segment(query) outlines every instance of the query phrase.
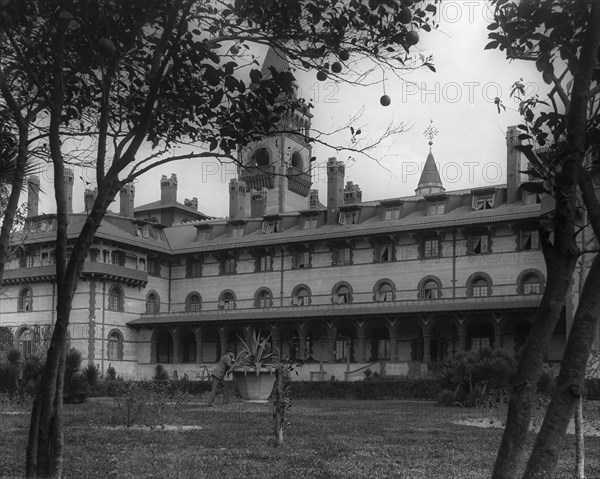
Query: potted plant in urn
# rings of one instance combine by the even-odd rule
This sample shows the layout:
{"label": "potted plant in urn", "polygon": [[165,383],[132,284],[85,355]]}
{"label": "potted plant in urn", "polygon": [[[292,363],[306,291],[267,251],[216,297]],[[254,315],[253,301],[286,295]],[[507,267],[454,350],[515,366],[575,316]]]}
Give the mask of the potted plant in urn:
{"label": "potted plant in urn", "polygon": [[266,402],[271,394],[275,380],[275,369],[279,363],[279,352],[277,348],[269,346],[269,342],[270,336],[263,338],[257,331],[252,331],[249,341],[247,342],[240,338],[243,346],[233,366],[233,374],[238,386],[241,395],[244,400]]}

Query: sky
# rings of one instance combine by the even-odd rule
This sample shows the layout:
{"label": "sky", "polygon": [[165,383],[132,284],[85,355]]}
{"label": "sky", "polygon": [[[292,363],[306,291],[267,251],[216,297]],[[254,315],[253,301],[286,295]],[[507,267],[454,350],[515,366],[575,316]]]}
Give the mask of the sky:
{"label": "sky", "polygon": [[[336,152],[320,145],[313,146],[312,155],[317,158],[313,172],[313,188],[318,189],[321,202],[326,201],[326,179],[324,167],[328,158],[334,156],[346,163],[346,180],[359,184],[365,201],[410,195],[414,194],[422,168],[429,151],[428,139],[422,134],[431,124],[439,132],[433,139],[432,150],[446,191],[506,183],[506,155],[505,134],[508,126],[521,123],[516,102],[510,98],[510,85],[522,78],[528,92],[545,96],[546,87],[532,62],[508,62],[503,52],[483,49],[489,40],[487,26],[492,20],[492,13],[487,2],[480,0],[444,0],[438,7],[439,29],[420,33],[420,42],[411,52],[433,55],[435,73],[426,68],[410,72],[384,73],[378,71],[369,78],[370,86],[349,85],[329,79],[324,82],[316,81],[316,71],[296,74],[300,93],[314,105],[312,128],[321,131],[331,131],[347,124],[350,118],[362,111],[361,120],[352,124],[361,130],[361,138],[378,139],[391,123],[406,125],[407,131],[391,138],[371,153],[378,161],[341,151]],[[214,160],[192,160],[164,165],[146,174],[136,183],[135,205],[139,206],[160,199],[160,176],[176,174],[178,179],[178,201],[182,203],[185,198],[198,198],[199,210],[211,216],[224,217],[228,215],[228,182],[235,177],[236,167],[231,164],[222,165]],[[73,206],[75,212],[83,211],[84,184],[80,177],[88,177],[88,172],[76,170]],[[52,189],[47,186],[40,199],[40,214],[55,211]],[[330,144],[349,145],[351,133],[347,130],[327,139]],[[501,97],[507,109],[499,114],[494,103],[495,97]],[[392,100],[388,107],[381,106],[379,100],[385,92]],[[42,172],[42,178],[47,180],[52,174]],[[119,211],[115,202],[111,210]]]}

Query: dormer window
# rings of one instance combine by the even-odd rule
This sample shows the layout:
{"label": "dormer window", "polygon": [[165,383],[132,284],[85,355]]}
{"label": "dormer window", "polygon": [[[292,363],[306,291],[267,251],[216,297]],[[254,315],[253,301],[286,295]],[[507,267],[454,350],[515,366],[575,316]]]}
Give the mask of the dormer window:
{"label": "dormer window", "polygon": [[428,215],[431,216],[436,215],[440,215],[445,213],[445,200],[429,200],[428,205]]}
{"label": "dormer window", "polygon": [[338,223],[342,225],[345,225],[356,224],[358,219],[358,213],[357,211],[354,211],[350,212],[341,212],[338,219]]}
{"label": "dormer window", "polygon": [[231,233],[231,237],[242,237],[244,233],[244,225],[235,225],[237,226],[233,226]]}
{"label": "dormer window", "polygon": [[539,193],[535,192],[528,191],[524,191],[524,203],[528,205],[541,203],[541,197]]}
{"label": "dormer window", "polygon": [[472,201],[472,206],[474,210],[481,210],[492,209],[494,205],[494,193],[488,193],[484,194],[473,196]]}
{"label": "dormer window", "polygon": [[311,216],[309,217],[305,217],[303,221],[302,228],[303,229],[305,230],[310,229],[316,229],[318,224],[318,217],[316,216]]}
{"label": "dormer window", "polygon": [[278,232],[278,220],[264,220],[262,224],[262,232],[266,234],[269,234]]}
{"label": "dormer window", "polygon": [[196,241],[205,241],[209,239],[211,231],[211,228],[204,228],[202,229],[198,228],[197,231],[196,237]]}
{"label": "dormer window", "polygon": [[393,206],[395,207],[390,207],[386,208],[384,215],[384,221],[396,220],[400,219],[401,211],[401,206]]}

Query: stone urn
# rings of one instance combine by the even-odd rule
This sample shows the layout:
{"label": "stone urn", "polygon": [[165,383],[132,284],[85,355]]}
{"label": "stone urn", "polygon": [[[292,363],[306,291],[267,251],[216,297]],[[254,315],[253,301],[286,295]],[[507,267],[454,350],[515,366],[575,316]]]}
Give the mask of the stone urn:
{"label": "stone urn", "polygon": [[255,402],[266,402],[271,394],[276,376],[274,372],[266,368],[262,368],[258,373],[253,369],[238,369],[233,371],[234,378],[237,383],[241,395],[244,400]]}

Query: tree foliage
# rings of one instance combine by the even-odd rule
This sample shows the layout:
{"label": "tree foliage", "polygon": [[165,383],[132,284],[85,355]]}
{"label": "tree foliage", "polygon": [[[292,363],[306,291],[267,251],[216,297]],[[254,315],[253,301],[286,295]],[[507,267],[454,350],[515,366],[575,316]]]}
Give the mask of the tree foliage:
{"label": "tree foliage", "polygon": [[[310,108],[306,101],[294,95],[294,71],[275,69],[261,72],[255,52],[258,47],[270,48],[289,59],[294,68],[327,71],[329,75],[342,81],[360,58],[368,58],[381,67],[401,69],[423,65],[432,68],[429,58],[411,57],[411,48],[418,40],[418,31],[432,29],[437,1],[415,3],[410,0],[220,0],[206,1],[184,0],[74,0],[4,0],[0,2],[0,86],[7,119],[18,136],[20,158],[35,157],[50,159],[53,169],[57,219],[56,263],[57,315],[41,385],[32,411],[26,470],[28,476],[61,476],[63,455],[62,404],[67,347],[67,331],[73,297],[88,249],[107,209],[121,187],[153,167],[178,159],[211,157],[236,161],[236,150],[258,138],[282,129],[301,135],[288,121],[295,111]],[[64,169],[75,162],[94,169],[97,198],[77,239],[67,256],[67,214]],[[357,72],[350,81],[360,82],[366,72]],[[186,152],[179,150],[181,145],[194,146]]]}

